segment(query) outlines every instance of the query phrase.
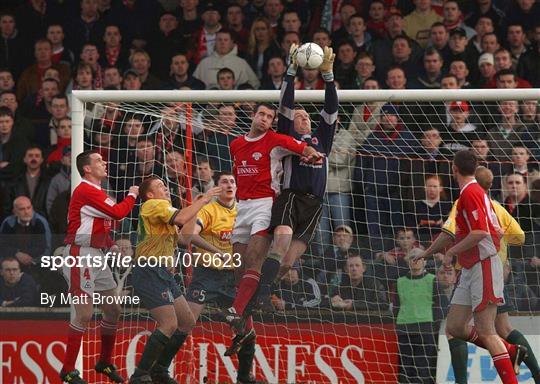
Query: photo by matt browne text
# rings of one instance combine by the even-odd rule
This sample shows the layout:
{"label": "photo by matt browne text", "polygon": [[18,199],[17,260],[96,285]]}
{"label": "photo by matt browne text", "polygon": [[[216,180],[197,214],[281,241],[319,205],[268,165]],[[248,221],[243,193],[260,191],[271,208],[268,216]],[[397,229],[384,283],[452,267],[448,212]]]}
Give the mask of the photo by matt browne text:
{"label": "photo by matt browne text", "polygon": [[45,292],[40,292],[40,304],[43,306],[53,307],[57,302],[61,305],[71,305],[84,304],[101,305],[105,304],[112,305],[110,304],[125,305],[140,305],[140,297],[136,295],[130,296],[131,295],[113,296],[105,296],[95,292],[91,295],[84,293],[79,294],[62,292],[60,295],[51,295]]}

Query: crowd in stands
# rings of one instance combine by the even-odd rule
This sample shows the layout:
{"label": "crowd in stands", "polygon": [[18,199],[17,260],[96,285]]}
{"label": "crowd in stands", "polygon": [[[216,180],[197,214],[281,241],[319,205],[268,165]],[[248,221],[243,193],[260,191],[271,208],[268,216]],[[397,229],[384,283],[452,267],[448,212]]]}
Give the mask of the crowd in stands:
{"label": "crowd in stands", "polygon": [[[442,1],[438,0],[232,0],[219,2],[191,0],[4,0],[0,6],[0,210],[1,257],[0,298],[1,306],[35,306],[37,290],[52,292],[64,289],[58,275],[39,267],[40,256],[53,253],[62,242],[70,193],[71,151],[70,94],[72,90],[235,89],[280,90],[291,44],[313,41],[322,46],[332,46],[337,54],[334,72],[339,89],[451,89],[540,87],[540,2],[529,0]],[[540,311],[540,110],[538,100],[485,103],[465,101],[422,103],[366,103],[340,106],[339,125],[329,159],[329,177],[322,222],[310,250],[277,286],[273,300],[277,309],[323,307],[348,311],[394,311],[399,324],[410,332],[404,294],[409,279],[426,278],[433,285],[433,322],[442,317],[457,275],[452,263],[441,255],[422,266],[410,262],[410,255],[426,246],[439,232],[459,191],[452,179],[451,160],[455,151],[470,148],[495,175],[491,196],[504,204],[526,233],[525,246],[511,247],[504,275],[517,310]],[[186,112],[180,107],[161,105],[159,120],[140,113],[129,113],[117,103],[89,105],[85,117],[85,141],[110,162],[107,190],[120,200],[131,185],[152,174],[163,176],[170,188],[174,206],[186,203]],[[229,142],[248,127],[253,103],[203,105],[194,109],[192,125],[195,151],[192,196],[213,187],[213,171],[230,170]],[[295,83],[296,89],[323,89],[324,83],[317,70],[301,69]],[[118,232],[133,232],[137,210]],[[127,251],[135,240],[128,236],[117,240]]]}

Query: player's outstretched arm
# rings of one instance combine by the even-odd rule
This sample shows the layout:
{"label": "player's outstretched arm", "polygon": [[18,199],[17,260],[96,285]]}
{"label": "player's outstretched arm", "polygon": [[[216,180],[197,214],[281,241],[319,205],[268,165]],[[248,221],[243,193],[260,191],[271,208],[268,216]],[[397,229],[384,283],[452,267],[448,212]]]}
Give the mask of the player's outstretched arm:
{"label": "player's outstretched arm", "polygon": [[205,193],[197,196],[194,202],[189,206],[185,208],[181,209],[174,219],[174,224],[182,227],[195,217],[201,208],[208,203],[211,202],[213,198],[218,196],[222,192],[222,187],[213,187]]}
{"label": "player's outstretched arm", "polygon": [[306,146],[302,152],[302,156],[305,157],[307,162],[315,162],[323,159],[325,155],[319,152],[315,149],[316,148],[310,146]]}
{"label": "player's outstretched arm", "polygon": [[338,97],[334,80],[333,67],[335,56],[331,47],[324,47],[324,52],[323,61],[319,68],[321,72],[322,76],[325,81],[325,103],[320,115],[319,128],[317,133],[326,152],[326,153],[330,153],[332,147],[333,139],[337,122],[338,112]]}
{"label": "player's outstretched arm", "polygon": [[448,232],[442,231],[441,232],[428,248],[421,253],[420,253],[412,259],[417,260],[424,258],[428,258],[437,253],[439,253],[452,243],[454,239]]}
{"label": "player's outstretched arm", "polygon": [[131,186],[129,189],[128,195],[121,203],[114,203],[114,201],[108,197],[104,198],[102,193],[101,193],[96,189],[89,189],[90,193],[87,197],[87,204],[97,211],[92,213],[94,216],[108,218],[115,220],[120,220],[127,216],[133,208],[139,193],[139,186]]}
{"label": "player's outstretched arm", "polygon": [[298,48],[298,44],[292,44],[289,53],[289,60],[290,62],[288,66],[287,72],[282,84],[278,114],[277,133],[292,135],[294,131],[294,79],[296,75],[297,67],[296,56]]}

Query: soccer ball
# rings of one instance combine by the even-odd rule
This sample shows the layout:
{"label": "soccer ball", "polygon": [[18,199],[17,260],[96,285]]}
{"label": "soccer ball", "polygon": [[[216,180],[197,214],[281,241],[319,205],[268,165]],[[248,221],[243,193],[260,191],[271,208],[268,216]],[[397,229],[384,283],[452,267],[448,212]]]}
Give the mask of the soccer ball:
{"label": "soccer ball", "polygon": [[296,59],[299,66],[306,69],[316,69],[322,64],[323,60],[323,49],[315,43],[311,42],[304,44],[298,48]]}

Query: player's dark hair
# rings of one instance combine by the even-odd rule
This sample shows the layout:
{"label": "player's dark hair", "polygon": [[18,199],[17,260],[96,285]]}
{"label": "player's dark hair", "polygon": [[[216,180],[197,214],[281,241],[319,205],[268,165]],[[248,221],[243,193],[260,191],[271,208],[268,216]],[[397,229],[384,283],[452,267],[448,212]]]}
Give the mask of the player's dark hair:
{"label": "player's dark hair", "polygon": [[221,177],[224,176],[233,176],[234,178],[234,174],[232,172],[226,171],[222,171],[220,172],[216,172],[213,176],[214,182],[216,185],[218,184]]}
{"label": "player's dark hair", "polygon": [[161,180],[158,176],[154,175],[145,178],[142,182],[139,187],[139,195],[141,199],[143,202],[147,200],[147,195],[151,188],[151,185],[153,181],[157,180]]}
{"label": "player's dark hair", "polygon": [[79,173],[81,177],[85,176],[84,166],[90,165],[91,163],[91,155],[95,153],[98,153],[94,150],[86,150],[78,155],[76,158],[76,166]]}
{"label": "player's dark hair", "polygon": [[263,102],[260,103],[257,103],[254,108],[253,113],[256,114],[260,107],[265,107],[272,110],[276,116],[277,112],[277,110],[275,106],[271,104]]}
{"label": "player's dark hair", "polygon": [[456,167],[459,173],[463,176],[474,176],[476,169],[478,165],[478,160],[476,155],[472,151],[468,150],[461,150],[456,153],[454,157],[453,163]]}

